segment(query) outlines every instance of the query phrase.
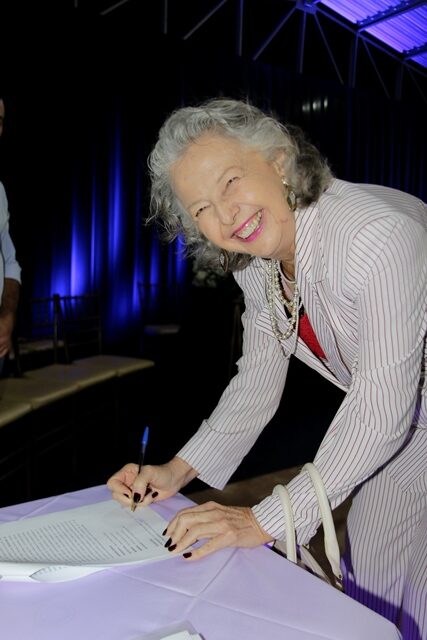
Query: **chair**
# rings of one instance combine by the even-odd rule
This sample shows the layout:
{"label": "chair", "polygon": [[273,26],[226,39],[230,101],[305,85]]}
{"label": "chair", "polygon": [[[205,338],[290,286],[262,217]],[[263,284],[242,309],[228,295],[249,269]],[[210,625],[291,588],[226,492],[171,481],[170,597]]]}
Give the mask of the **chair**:
{"label": "chair", "polygon": [[146,359],[117,355],[103,354],[102,332],[99,293],[61,296],[59,300],[59,318],[60,328],[64,341],[64,347],[68,363],[80,366],[84,366],[86,370],[94,375],[103,375],[121,376],[154,366],[154,362]]}
{"label": "chair", "polygon": [[150,357],[157,359],[163,348],[169,349],[174,347],[181,329],[183,309],[185,305],[185,298],[183,288],[177,284],[169,286],[162,284],[149,284],[139,281],[138,286],[138,292],[141,312],[142,328],[142,351]]}
{"label": "chair", "polygon": [[[128,422],[123,421],[127,408],[126,389],[137,387],[136,396],[141,397],[141,387],[147,390],[147,380],[132,376],[129,380],[126,375],[154,367],[154,362],[137,358],[130,358],[100,353],[102,342],[98,295],[90,296],[69,296],[56,298],[56,338],[63,346],[64,362],[58,362],[52,347],[50,364],[32,369],[23,370],[21,377],[11,377],[0,380],[0,428],[1,444],[11,442],[11,456],[0,456],[0,483],[8,481],[12,462],[28,456],[29,481],[23,478],[20,487],[21,496],[40,497],[49,491],[52,474],[63,480],[62,490],[99,483],[123,460],[121,452],[126,445],[126,430]],[[24,441],[25,447],[20,447],[20,438]],[[12,423],[18,420],[17,429]],[[147,398],[153,397],[148,390]],[[108,464],[108,474],[104,467]]]}
{"label": "chair", "polygon": [[100,309],[100,303],[98,294],[93,294],[71,295],[64,295],[59,298],[59,304],[58,313],[61,330],[64,337],[66,357],[68,363],[80,358],[85,357],[102,352],[102,339]]}
{"label": "chair", "polygon": [[[129,434],[134,425],[135,415],[129,416],[129,407],[133,405],[129,400],[129,394],[140,399],[146,411],[152,400],[151,385],[152,373],[148,373],[154,366],[154,360],[103,353],[103,345],[99,294],[92,294],[61,296],[60,301],[60,328],[64,339],[66,352],[69,359],[68,368],[79,372],[81,389],[87,388],[81,398],[86,398],[81,410],[82,422],[91,425],[77,440],[77,444],[100,434],[99,424],[104,425],[100,433],[105,433],[105,423],[113,417],[112,424],[108,437],[99,439],[108,441],[111,447],[110,452],[119,459],[123,459],[120,454],[127,445]],[[92,447],[81,446],[77,453],[82,473],[87,477],[94,473],[92,480],[96,481],[96,466],[106,461],[95,463],[92,455],[87,456],[86,450]],[[100,420],[95,416],[92,406],[99,409],[103,415],[109,406],[108,415]],[[92,386],[96,382],[104,384]]]}
{"label": "chair", "polygon": [[9,360],[9,375],[0,380],[0,400],[1,406],[6,407],[8,403],[21,403],[28,404],[34,410],[78,392],[78,376],[72,375],[68,372],[69,367],[63,364],[58,364],[60,359],[65,360],[65,343],[60,335],[59,322],[59,294],[53,294],[52,296],[30,299],[25,315],[20,317],[25,327],[24,335],[14,334],[13,343],[13,352]]}
{"label": "chair", "polygon": [[53,294],[52,296],[31,298],[26,309],[19,308],[19,324],[23,325],[21,329],[15,328],[12,339],[13,347],[9,357],[9,368],[15,376],[21,376],[25,370],[36,369],[50,363],[56,363],[64,359],[64,343],[59,334],[58,318],[59,306],[59,294]]}
{"label": "chair", "polygon": [[[99,294],[90,294],[71,296],[60,296],[55,293],[49,301],[53,300],[52,315],[48,317],[54,321],[52,343],[53,363],[23,372],[23,384],[10,381],[7,386],[7,396],[27,400],[35,408],[106,381],[153,366],[154,362],[137,358],[105,355],[101,353],[102,349],[101,321],[99,310]],[[64,362],[60,363],[57,356],[60,345]]]}
{"label": "chair", "polygon": [[15,337],[13,343],[12,369],[15,377],[25,378],[25,382],[7,381],[7,396],[27,400],[35,408],[76,392],[77,390],[114,376],[116,372],[111,372],[110,376],[104,371],[93,372],[69,366],[69,348],[64,338],[64,329],[61,325],[61,299],[58,293],[51,296],[31,299],[26,315],[26,335]]}
{"label": "chair", "polygon": [[[96,293],[77,296],[62,296],[56,295],[37,301],[46,305],[49,312],[44,317],[45,321],[39,323],[45,330],[46,337],[43,343],[45,349],[50,348],[52,360],[50,364],[33,369],[23,370],[20,363],[20,375],[17,379],[7,378],[0,381],[0,396],[9,400],[27,402],[35,409],[51,403],[103,382],[154,366],[154,361],[138,358],[101,354],[102,342],[99,308],[99,297]],[[60,344],[66,363],[58,363],[58,354]]]}

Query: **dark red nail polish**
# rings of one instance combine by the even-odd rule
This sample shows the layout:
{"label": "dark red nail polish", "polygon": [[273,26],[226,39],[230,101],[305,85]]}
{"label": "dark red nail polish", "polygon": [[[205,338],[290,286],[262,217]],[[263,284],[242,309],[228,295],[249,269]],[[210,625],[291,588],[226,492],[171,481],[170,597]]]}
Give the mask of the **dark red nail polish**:
{"label": "dark red nail polish", "polygon": [[163,532],[162,534],[163,536],[166,535],[167,531],[167,527]]}
{"label": "dark red nail polish", "polygon": [[138,493],[134,493],[133,495],[133,499],[136,504],[140,502],[141,500],[141,495]]}
{"label": "dark red nail polish", "polygon": [[177,545],[175,544],[172,545],[168,547],[168,551],[172,551],[175,550],[175,549]]}
{"label": "dark red nail polish", "polygon": [[158,496],[158,492],[157,491],[153,492],[152,497],[152,498],[156,498]]}
{"label": "dark red nail polish", "polygon": [[188,558],[192,556],[192,553],[191,552],[187,552],[183,554],[184,559],[185,558]]}
{"label": "dark red nail polish", "polygon": [[148,495],[152,490],[148,485],[145,491],[144,497]]}
{"label": "dark red nail polish", "polygon": [[170,537],[165,544],[164,546],[167,548],[171,545],[172,540]]}

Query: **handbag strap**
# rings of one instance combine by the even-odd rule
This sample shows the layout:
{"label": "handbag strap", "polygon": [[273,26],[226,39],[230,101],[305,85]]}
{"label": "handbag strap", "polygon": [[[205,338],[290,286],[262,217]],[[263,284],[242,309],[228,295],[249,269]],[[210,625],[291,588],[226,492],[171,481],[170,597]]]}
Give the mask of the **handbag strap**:
{"label": "handbag strap", "polygon": [[340,582],[342,581],[342,574],[340,566],[340,552],[335,527],[329,502],[321,476],[317,469],[313,463],[306,463],[303,467],[309,474],[317,496],[324,532],[324,542],[325,552],[333,573],[337,580]]}
{"label": "handbag strap", "polygon": [[286,487],[280,484],[274,486],[273,493],[279,497],[285,517],[285,533],[286,537],[285,542],[281,541],[278,548],[284,552],[288,560],[294,563],[297,563],[297,556],[296,541],[294,521],[292,507],[289,493]]}
{"label": "handbag strap", "polygon": [[[324,541],[325,553],[337,582],[341,586],[342,578],[342,574],[340,566],[340,552],[331,510],[328,498],[323,483],[321,476],[313,463],[306,463],[302,470],[307,471],[309,475],[315,490],[320,512],[324,533]],[[273,492],[279,497],[285,517],[285,526],[286,542],[284,550],[288,559],[293,562],[297,562],[296,541],[294,521],[292,507],[289,493],[286,487],[279,484],[274,487]]]}

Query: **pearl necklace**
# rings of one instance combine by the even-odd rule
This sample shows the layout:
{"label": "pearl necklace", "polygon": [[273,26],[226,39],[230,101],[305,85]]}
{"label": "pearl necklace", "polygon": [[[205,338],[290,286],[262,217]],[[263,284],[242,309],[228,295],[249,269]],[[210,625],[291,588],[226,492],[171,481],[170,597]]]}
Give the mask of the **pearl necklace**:
{"label": "pearl necklace", "polygon": [[[299,309],[301,305],[299,295],[299,291],[296,282],[294,284],[294,293],[292,301],[287,300],[283,294],[280,282],[280,277],[279,262],[276,260],[269,260],[268,264],[267,279],[267,297],[269,308],[270,319],[273,332],[278,341],[285,340],[291,336],[297,325],[298,315]],[[288,328],[284,333],[279,330],[275,306],[275,297],[277,293],[280,301],[288,310],[291,315]]]}

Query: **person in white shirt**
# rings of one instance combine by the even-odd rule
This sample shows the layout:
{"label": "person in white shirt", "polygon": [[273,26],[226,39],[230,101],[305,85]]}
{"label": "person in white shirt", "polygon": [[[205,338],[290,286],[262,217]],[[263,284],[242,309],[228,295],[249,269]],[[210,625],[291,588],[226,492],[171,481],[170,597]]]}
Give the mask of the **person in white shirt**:
{"label": "person in white shirt", "polygon": [[[19,299],[21,280],[21,269],[19,264],[16,259],[16,254],[14,245],[9,232],[9,216],[8,203],[5,190],[3,185],[0,181],[0,374],[3,369],[5,358],[12,346],[12,335],[16,319],[16,315]],[[5,113],[5,107],[3,99],[0,94],[0,138],[3,132]]]}
{"label": "person in white shirt", "polygon": [[[214,410],[179,453],[163,466],[144,465],[139,476],[136,464],[127,464],[107,481],[113,497],[123,504],[143,506],[172,496],[196,476],[215,488],[223,488],[278,408],[292,354],[347,392],[314,458],[333,509],[353,493],[347,525],[348,543],[342,560],[346,593],[400,625],[404,640],[427,638],[427,386],[425,375],[427,356],[427,206],[413,195],[378,185],[351,183],[334,178],[326,161],[296,127],[284,126],[277,118],[242,100],[214,99],[197,106],[178,109],[166,119],[150,157],[152,219],[160,222],[170,239],[183,232],[190,254],[210,265],[218,263],[231,270],[245,297],[243,350],[236,372]],[[224,506],[211,502],[183,510],[169,523],[165,535],[168,549],[182,551],[199,539],[204,543],[184,555],[190,562],[226,546],[253,547],[285,536],[284,518],[278,497],[273,493],[252,508]],[[299,544],[307,543],[319,527],[319,513],[314,491],[305,471],[288,483]],[[310,402],[310,389],[303,389],[295,402]]]}

